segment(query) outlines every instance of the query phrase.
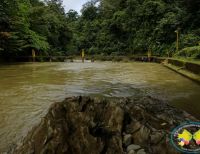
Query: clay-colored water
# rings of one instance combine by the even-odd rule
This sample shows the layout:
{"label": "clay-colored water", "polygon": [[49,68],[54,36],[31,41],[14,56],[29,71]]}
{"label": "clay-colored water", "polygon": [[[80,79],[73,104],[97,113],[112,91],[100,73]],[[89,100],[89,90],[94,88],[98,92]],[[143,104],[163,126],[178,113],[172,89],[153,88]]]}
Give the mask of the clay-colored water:
{"label": "clay-colored water", "polygon": [[13,65],[6,65],[0,66],[0,146],[0,153],[8,148],[13,143],[17,143],[35,124],[39,122],[40,118],[44,116],[52,102],[63,100],[66,96],[83,95],[101,96],[112,97],[127,97],[125,96],[142,97],[147,95],[166,100],[170,103],[186,110],[196,116],[200,118],[200,86],[168,69],[159,64],[139,63],[122,63],[100,62],[94,63],[33,63]]}

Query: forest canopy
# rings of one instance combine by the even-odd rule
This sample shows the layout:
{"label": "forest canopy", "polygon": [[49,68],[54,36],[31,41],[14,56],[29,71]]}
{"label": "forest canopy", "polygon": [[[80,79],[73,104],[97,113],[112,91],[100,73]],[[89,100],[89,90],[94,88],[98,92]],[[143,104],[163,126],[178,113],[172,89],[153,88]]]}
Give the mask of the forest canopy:
{"label": "forest canopy", "polygon": [[120,55],[135,54],[143,54],[150,50],[156,55],[163,56],[167,54],[174,55],[176,50],[176,35],[175,31],[179,31],[180,50],[186,47],[191,47],[198,46],[200,41],[200,0],[112,0],[92,0],[83,5],[80,16],[76,11],[72,10],[65,12],[63,5],[62,0],[47,0],[43,1],[37,0],[1,0],[0,5],[0,55],[4,57],[25,56],[30,56],[33,48],[38,55],[50,56],[59,55],[74,55],[79,54],[81,49],[85,49],[86,53],[92,55],[96,54],[109,55],[113,53]]}

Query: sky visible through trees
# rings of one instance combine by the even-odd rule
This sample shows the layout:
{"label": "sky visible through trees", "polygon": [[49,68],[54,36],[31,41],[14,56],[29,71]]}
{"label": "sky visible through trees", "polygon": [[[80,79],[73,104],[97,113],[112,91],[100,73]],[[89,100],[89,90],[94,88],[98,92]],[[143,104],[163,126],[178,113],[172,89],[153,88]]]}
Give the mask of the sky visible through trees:
{"label": "sky visible through trees", "polygon": [[83,4],[84,4],[89,0],[64,0],[63,3],[66,13],[67,12],[72,9],[73,10],[77,11],[80,15],[80,12]]}

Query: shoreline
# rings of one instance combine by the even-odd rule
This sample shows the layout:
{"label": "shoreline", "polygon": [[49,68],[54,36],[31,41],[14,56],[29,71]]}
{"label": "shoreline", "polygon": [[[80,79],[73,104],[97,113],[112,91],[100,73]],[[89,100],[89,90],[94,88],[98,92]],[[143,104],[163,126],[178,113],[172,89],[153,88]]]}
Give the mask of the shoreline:
{"label": "shoreline", "polygon": [[[152,56],[149,60],[148,57],[144,55],[145,56],[106,56],[96,55],[94,56],[87,56],[85,59],[85,60],[93,62],[98,61],[103,61],[122,62],[148,62],[159,63],[166,67],[166,68],[170,69],[183,76],[195,82],[200,85],[200,62],[198,61],[185,60],[181,59],[173,58],[160,57]],[[69,56],[67,57],[61,57],[63,58],[58,57],[58,59],[54,57],[51,61],[42,61],[35,61],[38,62],[74,62],[74,60],[80,60],[80,57],[76,56]],[[12,62],[4,63],[6,62],[0,63],[0,65],[18,64],[21,63],[34,63],[30,61],[25,62],[21,61],[23,62]]]}
{"label": "shoreline", "polygon": [[167,63],[163,64],[164,66],[171,70],[172,70],[177,73],[191,80],[200,85],[200,75],[195,74],[191,72],[190,72],[187,70],[181,67],[177,67],[177,66],[170,64],[165,64]]}
{"label": "shoreline", "polygon": [[174,71],[175,72],[193,81],[199,85],[200,85],[200,64],[187,61],[180,60],[172,58],[168,58],[162,59],[164,58],[160,59],[158,58],[159,63],[160,63],[167,68]]}
{"label": "shoreline", "polygon": [[[158,57],[151,57],[149,62],[147,56],[134,56],[130,57],[124,56],[126,57],[123,56],[119,57],[109,57],[105,58],[104,56],[105,61],[122,62],[134,62],[132,61],[141,62],[148,62],[159,63],[166,67],[166,68],[170,69],[183,76],[195,82],[200,85],[200,63],[190,61],[186,61],[179,59],[174,58]],[[98,57],[97,60],[99,60]]]}

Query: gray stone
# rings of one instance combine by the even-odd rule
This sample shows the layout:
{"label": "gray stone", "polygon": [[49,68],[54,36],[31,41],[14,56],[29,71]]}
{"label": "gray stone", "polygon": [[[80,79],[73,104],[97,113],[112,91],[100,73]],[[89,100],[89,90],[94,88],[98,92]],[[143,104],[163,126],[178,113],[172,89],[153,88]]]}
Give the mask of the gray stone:
{"label": "gray stone", "polygon": [[137,153],[133,150],[132,150],[127,153],[129,154],[135,154]]}
{"label": "gray stone", "polygon": [[166,126],[168,124],[166,123],[162,123],[161,126]]}
{"label": "gray stone", "polygon": [[139,149],[141,150],[137,151],[137,154],[145,154],[147,153],[143,150],[145,149]]}
{"label": "gray stone", "polygon": [[127,147],[127,152],[131,151],[132,150],[137,150],[141,148],[139,145],[136,145],[132,144]]}
{"label": "gray stone", "polygon": [[123,143],[125,147],[129,146],[131,144],[132,140],[132,135],[130,134],[126,134],[128,135],[124,135],[123,139]]}

